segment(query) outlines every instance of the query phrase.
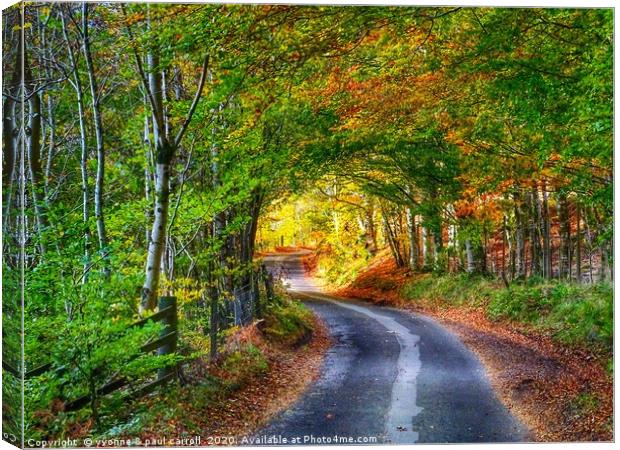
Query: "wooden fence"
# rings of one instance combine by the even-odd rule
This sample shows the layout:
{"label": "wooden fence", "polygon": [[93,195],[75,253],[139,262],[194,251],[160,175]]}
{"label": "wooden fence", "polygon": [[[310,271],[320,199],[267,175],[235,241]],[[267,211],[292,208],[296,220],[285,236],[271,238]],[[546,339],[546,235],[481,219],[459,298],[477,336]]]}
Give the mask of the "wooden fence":
{"label": "wooden fence", "polygon": [[[176,297],[166,296],[158,298],[158,312],[129,326],[129,328],[142,327],[150,321],[160,322],[164,325],[157,339],[146,343],[142,346],[139,353],[136,357],[156,351],[158,355],[168,355],[176,352],[178,337],[178,318]],[[150,392],[159,386],[175,378],[176,372],[176,367],[167,367],[158,370],[156,380],[147,383],[130,392],[128,396],[137,398]],[[97,396],[103,396],[112,393],[129,385],[130,380],[123,378],[118,378],[109,382],[97,389]],[[77,410],[89,404],[91,400],[90,393],[66,403],[65,410],[70,411]],[[51,370],[53,366],[51,362],[28,371],[23,375],[26,380],[43,374]],[[22,373],[3,360],[3,369],[16,377],[20,377]],[[61,375],[68,369],[63,366],[55,369],[56,375]]]}
{"label": "wooden fence", "polygon": [[[147,354],[156,351],[158,355],[167,355],[176,353],[178,338],[178,314],[176,297],[170,296],[163,296],[158,299],[158,311],[149,317],[145,318],[130,325],[129,328],[142,327],[150,321],[160,322],[164,325],[157,339],[144,344],[136,358],[143,354]],[[274,281],[273,276],[263,264],[258,271],[252,273],[251,287],[254,292],[251,297],[253,302],[252,309],[255,315],[260,317],[264,311],[258,293],[259,279],[264,283],[266,302],[271,301],[274,297]],[[165,367],[158,370],[156,379],[128,392],[127,397],[137,398],[152,391],[157,387],[175,378],[176,374],[176,367]],[[96,396],[101,397],[117,391],[129,385],[131,381],[125,378],[117,378],[98,388]],[[89,394],[65,403],[65,410],[70,411],[77,410],[91,403],[91,395]],[[28,371],[23,375],[26,380],[43,374],[53,369],[53,364],[50,362]],[[3,359],[3,369],[19,379],[22,374]],[[217,328],[212,336],[212,356],[217,353]],[[60,376],[68,370],[65,366],[54,369],[55,373]],[[212,320],[217,319],[212,310]]]}

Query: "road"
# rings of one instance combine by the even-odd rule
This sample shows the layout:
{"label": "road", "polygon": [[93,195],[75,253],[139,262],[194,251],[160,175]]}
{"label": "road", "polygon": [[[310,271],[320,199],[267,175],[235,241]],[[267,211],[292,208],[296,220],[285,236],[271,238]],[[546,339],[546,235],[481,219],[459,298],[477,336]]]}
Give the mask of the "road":
{"label": "road", "polygon": [[258,435],[286,437],[289,443],[294,439],[307,444],[335,443],[333,437],[337,435],[340,443],[370,444],[375,443],[444,443],[511,442],[528,440],[526,428],[510,414],[497,398],[479,361],[453,334],[429,318],[393,308],[376,306],[365,302],[339,299],[325,295],[304,274],[300,253],[271,255],[265,259],[272,271],[281,273],[291,294],[299,298],[325,322],[333,339],[333,344],[327,353],[320,377],[292,407],[275,417]]}

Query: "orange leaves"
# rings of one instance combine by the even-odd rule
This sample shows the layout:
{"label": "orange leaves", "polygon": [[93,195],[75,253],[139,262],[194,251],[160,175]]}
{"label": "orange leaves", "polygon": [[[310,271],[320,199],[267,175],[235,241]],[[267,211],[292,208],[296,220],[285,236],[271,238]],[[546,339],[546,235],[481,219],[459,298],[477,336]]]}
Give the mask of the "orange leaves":
{"label": "orange leaves", "polygon": [[[425,117],[447,128],[451,125],[451,118],[445,110],[437,110],[438,99],[445,95],[444,74],[440,71],[414,74],[411,68],[402,65],[372,76],[361,74],[356,65],[343,69],[339,67],[334,68],[327,78],[327,82],[316,97],[321,99],[321,107],[331,106],[341,118],[341,129],[384,129],[388,127],[398,127],[401,132],[404,124],[409,124],[413,127],[418,119]],[[392,68],[396,63],[392,60],[387,66]]]}
{"label": "orange leaves", "polygon": [[487,193],[480,194],[477,190],[470,186],[463,189],[462,198],[454,203],[454,214],[458,219],[473,218],[483,221],[488,221],[496,223],[500,223],[503,217],[503,212],[501,202],[501,197],[499,194]]}
{"label": "orange leaves", "polygon": [[125,22],[126,26],[131,26],[135,24],[144,20],[145,20],[145,14],[142,12],[135,12],[130,14],[126,17]]}

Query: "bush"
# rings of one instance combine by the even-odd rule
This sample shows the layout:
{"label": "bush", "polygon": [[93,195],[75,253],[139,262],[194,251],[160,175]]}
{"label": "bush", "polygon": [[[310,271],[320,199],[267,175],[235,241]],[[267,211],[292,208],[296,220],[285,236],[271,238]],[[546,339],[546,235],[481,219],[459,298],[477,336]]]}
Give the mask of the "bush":
{"label": "bush", "polygon": [[493,318],[507,318],[536,325],[541,328],[551,330],[558,339],[567,343],[590,344],[602,345],[610,351],[613,341],[613,290],[609,284],[581,285],[558,281],[535,286],[529,284],[515,285],[497,292],[489,306],[489,315]]}
{"label": "bush", "polygon": [[481,276],[465,274],[432,275],[428,274],[405,285],[402,290],[403,296],[408,299],[433,305],[448,304],[455,306],[460,306],[464,305],[478,307],[483,306],[487,304],[492,294],[497,287],[493,281],[487,278]]}
{"label": "bush", "polygon": [[259,348],[252,344],[248,344],[227,355],[222,364],[222,368],[226,373],[227,376],[226,381],[227,387],[231,389],[238,389],[248,383],[253,377],[266,373],[268,369],[268,361]]}
{"label": "bush", "polygon": [[555,338],[564,343],[582,345],[597,345],[611,351],[613,340],[613,291],[610,284],[602,283],[591,285],[582,285],[570,282],[532,278],[526,281],[514,283],[508,288],[503,287],[498,281],[480,276],[472,276],[465,274],[450,275],[429,275],[416,279],[404,286],[402,292],[405,298],[418,302],[434,305],[469,306],[483,308],[492,320],[507,319],[535,326],[539,329],[552,332]]}
{"label": "bush", "polygon": [[286,300],[279,304],[274,304],[269,306],[265,317],[265,321],[262,329],[267,338],[291,346],[298,346],[307,343],[312,333],[312,314],[302,303],[291,300]]}
{"label": "bush", "polygon": [[318,253],[317,274],[320,278],[324,278],[329,283],[338,287],[343,286],[353,281],[361,270],[366,267],[370,254],[362,247],[355,245],[348,247],[340,245],[333,245],[320,249]]}

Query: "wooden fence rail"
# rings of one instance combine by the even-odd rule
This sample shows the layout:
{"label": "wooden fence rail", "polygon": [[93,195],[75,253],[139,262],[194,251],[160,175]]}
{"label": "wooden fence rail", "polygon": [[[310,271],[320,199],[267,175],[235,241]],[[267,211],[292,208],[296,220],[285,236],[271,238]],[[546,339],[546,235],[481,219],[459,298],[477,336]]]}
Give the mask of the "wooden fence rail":
{"label": "wooden fence rail", "polygon": [[[157,339],[146,343],[140,347],[140,352],[134,358],[156,351],[158,355],[167,355],[176,353],[178,338],[178,314],[176,297],[170,296],[161,296],[158,301],[158,311],[149,317],[139,320],[128,326],[129,329],[144,326],[149,322],[160,322],[164,325]],[[263,263],[253,274],[250,281],[251,293],[250,298],[252,303],[251,308],[255,317],[261,317],[267,304],[275,297],[273,275]],[[165,367],[158,369],[156,379],[128,392],[126,397],[138,398],[176,377],[176,367]],[[131,380],[124,378],[116,378],[95,390],[98,397],[107,395],[129,386]],[[29,379],[43,374],[53,369],[58,376],[64,374],[68,369],[64,366],[54,368],[51,361],[24,373],[24,378]],[[217,354],[217,324],[218,320],[217,303],[212,303],[211,320],[216,322],[216,327],[211,327],[212,349],[212,358]],[[92,399],[89,394],[67,402],[64,409],[68,411],[77,410],[89,404]],[[2,366],[4,370],[18,378],[23,374],[3,359]],[[259,293],[259,285],[261,281],[264,285],[265,295],[265,304],[261,301]],[[217,289],[213,293],[217,302]]]}
{"label": "wooden fence rail", "polygon": [[[164,326],[156,340],[143,344],[137,357],[157,350],[157,355],[165,355],[172,354],[176,351],[178,339],[178,331],[177,326],[178,322],[177,305],[176,297],[168,296],[159,298],[158,311],[151,316],[131,324],[128,328],[144,327],[149,321],[156,322],[162,322]],[[137,398],[151,391],[157,387],[175,378],[176,372],[175,367],[167,367],[158,370],[157,379],[139,387],[127,395],[133,398]],[[129,385],[130,380],[122,377],[109,382],[97,389],[97,395],[102,396],[112,393]],[[90,393],[66,403],[65,410],[70,411],[77,410],[89,404],[91,400]],[[29,379],[43,374],[53,368],[53,364],[49,362],[24,373],[24,378]],[[21,372],[3,360],[2,368],[16,377],[21,377]],[[58,374],[66,371],[66,367],[62,366],[55,369]]]}

